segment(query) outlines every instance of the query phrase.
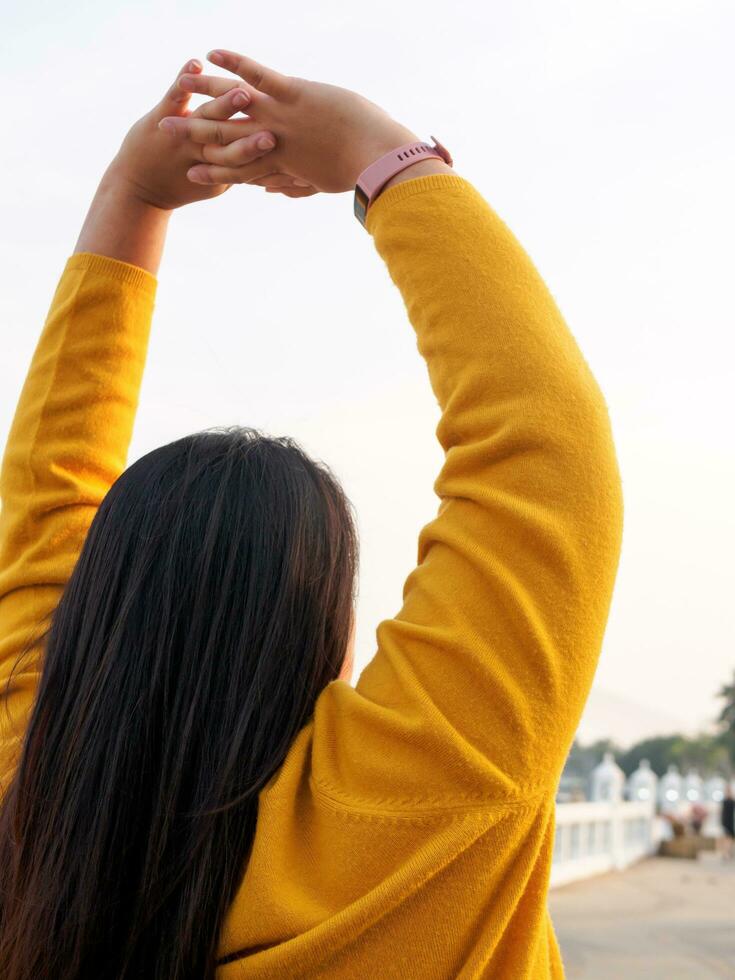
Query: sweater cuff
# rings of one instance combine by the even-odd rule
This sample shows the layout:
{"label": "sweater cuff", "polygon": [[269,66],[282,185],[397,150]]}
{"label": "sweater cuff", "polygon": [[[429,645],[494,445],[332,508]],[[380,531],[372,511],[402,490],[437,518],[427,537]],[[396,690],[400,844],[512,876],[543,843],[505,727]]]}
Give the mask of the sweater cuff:
{"label": "sweater cuff", "polygon": [[73,254],[67,261],[65,271],[84,271],[112,279],[141,290],[153,299],[156,293],[158,280],[147,270],[132,264],[106,256],[85,252]]}
{"label": "sweater cuff", "polygon": [[393,204],[408,197],[424,192],[434,190],[458,190],[464,187],[473,187],[468,181],[459,175],[443,173],[425,175],[409,179],[394,185],[379,195],[375,201],[368,209],[365,226],[369,233],[373,234],[375,220],[388,208]]}

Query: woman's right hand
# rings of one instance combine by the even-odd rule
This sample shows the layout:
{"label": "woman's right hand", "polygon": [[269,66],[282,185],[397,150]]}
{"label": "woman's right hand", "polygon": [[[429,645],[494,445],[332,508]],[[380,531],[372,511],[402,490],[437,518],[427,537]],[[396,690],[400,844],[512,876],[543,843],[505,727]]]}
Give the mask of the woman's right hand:
{"label": "woman's right hand", "polygon": [[[250,95],[250,102],[244,111],[258,126],[273,132],[277,139],[277,147],[264,158],[242,166],[234,143],[242,133],[242,122],[214,121],[192,117],[171,117],[162,121],[182,137],[204,145],[203,155],[208,164],[198,164],[189,171],[189,179],[199,183],[257,183],[273,189],[292,188],[295,196],[303,196],[320,191],[338,193],[353,189],[360,173],[380,156],[401,144],[418,140],[416,134],[393,119],[380,107],[353,91],[335,86],[281,74],[246,57],[229,51],[217,50],[209,53],[208,60],[239,75]],[[179,83],[192,92],[199,92],[202,82],[193,74]]]}

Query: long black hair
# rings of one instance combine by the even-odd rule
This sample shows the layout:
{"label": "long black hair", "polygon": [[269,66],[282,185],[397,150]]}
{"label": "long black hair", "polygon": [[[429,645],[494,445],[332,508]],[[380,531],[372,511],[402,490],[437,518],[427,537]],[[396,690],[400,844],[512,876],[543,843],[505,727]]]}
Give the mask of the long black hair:
{"label": "long black hair", "polygon": [[293,439],[268,437],[251,428],[202,431],[140,457],[111,487],[92,522],[80,556],[43,639],[43,669],[17,770],[0,807],[0,976],[5,980],[201,980],[214,977],[221,923],[245,871],[254,836],[259,792],[281,765],[297,733],[309,719],[320,691],[340,674],[352,627],[358,548],[352,507],[327,465],[312,460]]}

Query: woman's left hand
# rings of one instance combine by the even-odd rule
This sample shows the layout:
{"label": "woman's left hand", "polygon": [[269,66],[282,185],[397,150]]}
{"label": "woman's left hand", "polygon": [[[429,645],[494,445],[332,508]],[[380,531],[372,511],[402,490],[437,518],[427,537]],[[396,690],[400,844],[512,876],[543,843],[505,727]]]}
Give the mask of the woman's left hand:
{"label": "woman's left hand", "polygon": [[[218,196],[228,189],[230,184],[196,184],[187,179],[187,172],[192,165],[206,161],[203,145],[169,134],[157,125],[163,118],[175,116],[184,117],[192,116],[214,120],[225,120],[246,109],[249,96],[244,86],[238,86],[233,78],[200,76],[198,91],[205,91],[214,98],[191,113],[187,108],[191,93],[182,88],[181,82],[189,76],[202,73],[202,64],[193,59],[186,64],[160,103],[132,126],[105,175],[108,180],[124,186],[143,203],[168,211],[192,202]],[[268,154],[276,144],[275,136],[250,118],[232,121],[241,127],[242,135],[238,140],[237,149],[238,163],[244,166]],[[259,146],[259,140],[271,137],[272,146]]]}

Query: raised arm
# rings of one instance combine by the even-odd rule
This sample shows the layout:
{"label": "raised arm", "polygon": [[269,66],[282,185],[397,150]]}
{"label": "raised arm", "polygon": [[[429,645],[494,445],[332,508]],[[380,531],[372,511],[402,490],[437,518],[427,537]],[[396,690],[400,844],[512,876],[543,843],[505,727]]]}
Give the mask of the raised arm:
{"label": "raised arm", "polygon": [[[406,580],[402,610],[377,628],[378,652],[361,676],[355,693],[389,712],[376,715],[398,734],[391,762],[401,771],[402,787],[390,786],[392,768],[382,789],[403,799],[434,799],[447,803],[518,800],[555,789],[593,679],[607,619],[618,562],[622,530],[621,484],[606,405],[598,386],[547,288],[514,236],[471,183],[457,176],[439,175],[404,181],[377,198],[367,226],[404,300],[442,415],[436,432],[446,457],[434,487],[440,500],[438,516],[420,531],[417,567]],[[360,796],[371,776],[361,765],[352,792]]]}
{"label": "raised arm", "polygon": [[143,269],[97,255],[81,254],[69,259],[57,289],[15,413],[0,472],[0,700],[0,777],[2,781],[14,761],[13,752],[23,734],[41,669],[40,644],[16,665],[19,652],[44,629],[74,566],[95,511],[124,466],[136,408],[155,293],[155,279]]}
{"label": "raised arm", "polygon": [[[99,186],[73,255],[66,264],[26,379],[7,440],[0,475],[0,792],[13,766],[34,696],[41,665],[41,637],[77,559],[90,524],[103,497],[125,466],[145,360],[156,286],[155,280],[171,211],[175,207],[222,193],[227,185],[198,188],[186,179],[186,170],[201,158],[200,148],[190,143],[181,144],[157,130],[157,122],[166,114],[185,111],[189,94],[180,86],[180,75],[160,104],[133,127]],[[233,84],[224,79],[204,79],[214,99],[198,110],[201,117],[226,119],[240,108],[233,100]],[[264,130],[243,119],[239,145],[240,160],[249,163],[267,152],[255,143]],[[202,65],[189,62],[184,68],[198,75]],[[18,657],[31,644],[27,655]]]}
{"label": "raised arm", "polygon": [[[507,805],[553,794],[595,673],[611,599],[622,535],[621,484],[606,404],[592,373],[549,292],[519,243],[474,186],[444,165],[425,160],[398,175],[370,207],[366,226],[403,299],[442,414],[436,433],[446,458],[434,486],[440,501],[437,517],[421,530],[417,565],[406,580],[401,611],[377,627],[378,650],[354,689],[337,680],[323,692],[316,706],[311,757],[313,787],[347,807],[404,809]],[[350,190],[362,169],[383,153],[418,137],[354,92],[284,75],[233,52],[214,52],[211,60],[240,74],[251,88],[253,113],[282,139],[273,159],[277,168],[322,191]],[[224,151],[207,146],[209,165],[194,168],[197,180],[229,179]],[[174,127],[184,136],[214,142],[210,124],[180,120]],[[248,179],[278,188],[252,171]]]}

